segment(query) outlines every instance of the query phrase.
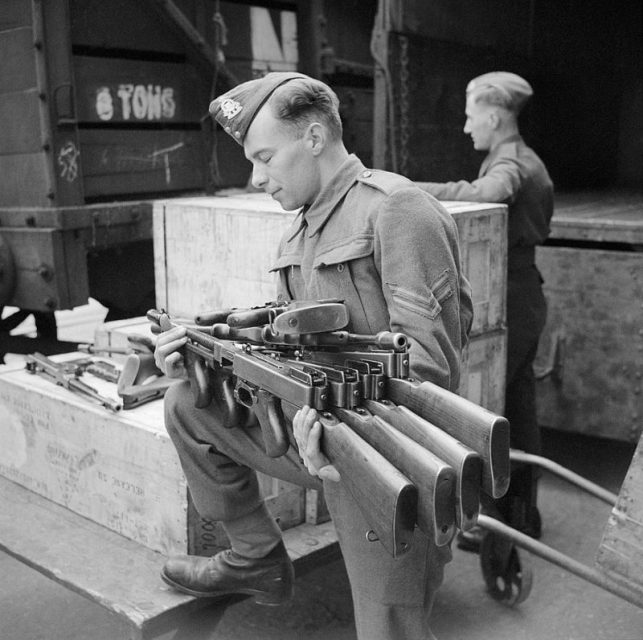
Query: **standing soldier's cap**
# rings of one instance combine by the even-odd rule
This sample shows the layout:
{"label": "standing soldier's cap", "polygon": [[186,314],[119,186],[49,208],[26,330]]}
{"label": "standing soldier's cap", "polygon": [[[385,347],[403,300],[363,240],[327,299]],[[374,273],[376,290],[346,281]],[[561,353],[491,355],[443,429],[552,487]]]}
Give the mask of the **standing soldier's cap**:
{"label": "standing soldier's cap", "polygon": [[261,108],[276,89],[288,81],[299,78],[307,80],[308,76],[294,72],[271,72],[261,78],[251,80],[240,84],[212,101],[209,107],[209,112],[230,136],[242,146],[248,128]]}
{"label": "standing soldier's cap", "polygon": [[470,81],[467,87],[466,93],[468,95],[475,91],[482,91],[486,89],[494,89],[502,95],[504,106],[508,109],[517,113],[521,110],[524,105],[533,94],[533,90],[530,84],[526,80],[514,73],[502,71],[494,71],[479,76]]}

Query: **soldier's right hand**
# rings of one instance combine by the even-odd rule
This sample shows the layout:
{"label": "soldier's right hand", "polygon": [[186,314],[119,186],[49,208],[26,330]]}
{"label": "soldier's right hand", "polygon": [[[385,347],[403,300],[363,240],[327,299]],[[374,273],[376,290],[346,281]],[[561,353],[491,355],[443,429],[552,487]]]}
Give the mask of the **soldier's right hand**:
{"label": "soldier's right hand", "polygon": [[167,376],[171,378],[180,378],[187,379],[188,375],[183,356],[180,349],[187,343],[186,328],[181,326],[176,326],[169,330],[158,334],[154,355],[156,366]]}

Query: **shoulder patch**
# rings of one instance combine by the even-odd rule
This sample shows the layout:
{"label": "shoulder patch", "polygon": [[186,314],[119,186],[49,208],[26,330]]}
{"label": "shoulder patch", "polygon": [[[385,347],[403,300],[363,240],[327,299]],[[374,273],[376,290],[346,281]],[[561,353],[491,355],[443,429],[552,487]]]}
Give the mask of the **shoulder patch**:
{"label": "shoulder patch", "polygon": [[373,169],[365,169],[359,175],[357,179],[360,183],[370,186],[386,194],[390,194],[399,189],[413,186],[413,183],[408,179],[400,175],[386,171]]}

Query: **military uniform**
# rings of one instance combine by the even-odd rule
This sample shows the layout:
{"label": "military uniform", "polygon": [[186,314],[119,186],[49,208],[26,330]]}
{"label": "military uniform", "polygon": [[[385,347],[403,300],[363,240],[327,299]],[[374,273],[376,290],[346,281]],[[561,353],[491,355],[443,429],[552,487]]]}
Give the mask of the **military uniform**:
{"label": "military uniform", "polygon": [[[273,269],[279,276],[278,294],[281,299],[341,298],[350,311],[350,330],[366,334],[389,329],[407,334],[411,342],[411,368],[415,376],[455,391],[458,387],[461,351],[471,326],[472,308],[469,285],[461,273],[456,225],[443,206],[404,177],[365,168],[355,156],[350,156],[310,206],[304,207],[282,239]],[[450,546],[438,548],[428,536],[416,529],[412,550],[395,561],[380,543],[366,541],[368,526],[357,504],[341,482],[327,482],[323,485],[326,501],[334,523],[352,587],[357,633],[361,640],[422,640],[432,637],[428,622],[435,591],[442,581],[444,564],[451,559]],[[239,428],[227,429],[216,401],[207,409],[195,409],[185,381],[172,387],[166,397],[166,426],[175,444],[198,512],[205,517],[226,521],[242,518],[262,503],[255,470],[311,488],[321,488],[321,482],[306,471],[293,445],[283,457],[275,459],[265,456],[260,429],[252,420]],[[230,125],[230,135],[243,129],[243,122]],[[235,113],[235,104],[227,103],[228,113]],[[251,92],[252,100],[260,104],[256,92]],[[224,125],[232,118],[222,117]]]}
{"label": "military uniform", "polygon": [[[472,182],[417,183],[426,191],[441,200],[506,203],[508,207],[508,254],[507,321],[508,339],[505,414],[511,425],[511,446],[535,454],[541,454],[540,430],[537,423],[533,366],[539,339],[546,320],[546,305],[542,289],[542,279],[535,265],[535,246],[543,243],[550,231],[549,225],[553,211],[553,184],[543,163],[534,151],[526,145],[519,135],[513,135],[491,149],[481,166],[478,179]],[[535,506],[535,486],[530,468],[514,471],[508,497],[498,504],[504,517],[518,526],[522,523],[512,512],[511,496],[516,495]]]}

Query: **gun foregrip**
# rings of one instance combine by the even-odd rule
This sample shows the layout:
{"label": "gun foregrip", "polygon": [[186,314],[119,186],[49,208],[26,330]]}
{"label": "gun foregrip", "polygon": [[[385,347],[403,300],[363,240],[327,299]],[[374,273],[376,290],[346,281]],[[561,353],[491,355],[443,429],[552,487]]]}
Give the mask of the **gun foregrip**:
{"label": "gun foregrip", "polygon": [[226,320],[229,327],[238,328],[245,328],[268,324],[270,320],[270,314],[282,311],[274,308],[265,307],[265,308],[252,309],[237,311],[228,315]]}
{"label": "gun foregrip", "polygon": [[186,364],[195,406],[197,408],[204,408],[209,406],[212,400],[212,395],[209,382],[209,375],[207,367],[203,361],[196,357],[188,357]]}
{"label": "gun foregrip", "polygon": [[227,308],[229,309],[224,309],[207,312],[202,312],[194,317],[194,321],[196,325],[207,326],[218,323],[224,323],[231,313],[235,312],[235,308]]}

